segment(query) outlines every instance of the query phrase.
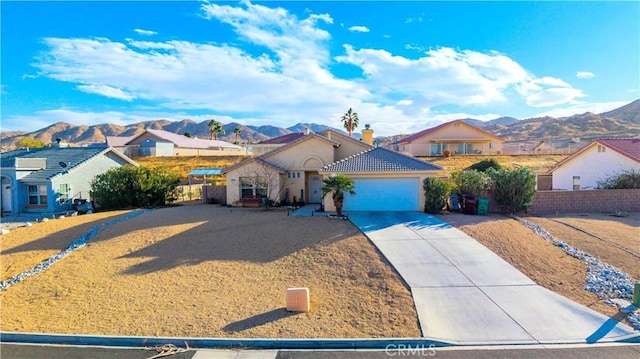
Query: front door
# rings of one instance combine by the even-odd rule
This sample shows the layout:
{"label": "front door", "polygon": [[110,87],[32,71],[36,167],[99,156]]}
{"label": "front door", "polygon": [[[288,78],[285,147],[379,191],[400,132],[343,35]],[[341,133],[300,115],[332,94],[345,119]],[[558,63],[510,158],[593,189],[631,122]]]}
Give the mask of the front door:
{"label": "front door", "polygon": [[322,199],[322,181],[321,176],[317,175],[310,175],[309,178],[309,188],[308,186],[309,203],[321,203]]}
{"label": "front door", "polygon": [[2,177],[1,182],[2,187],[1,192],[2,200],[1,198],[2,210],[4,212],[12,212],[12,191],[11,180],[6,177]]}

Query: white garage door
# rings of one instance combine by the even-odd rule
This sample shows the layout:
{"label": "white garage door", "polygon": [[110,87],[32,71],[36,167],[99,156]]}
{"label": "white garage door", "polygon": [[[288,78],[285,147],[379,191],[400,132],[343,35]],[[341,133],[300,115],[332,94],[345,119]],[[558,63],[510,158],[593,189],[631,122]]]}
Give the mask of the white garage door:
{"label": "white garage door", "polygon": [[345,194],[343,209],[345,211],[420,211],[419,204],[419,178],[379,178],[375,179],[353,178],[355,183],[355,189],[356,195]]}

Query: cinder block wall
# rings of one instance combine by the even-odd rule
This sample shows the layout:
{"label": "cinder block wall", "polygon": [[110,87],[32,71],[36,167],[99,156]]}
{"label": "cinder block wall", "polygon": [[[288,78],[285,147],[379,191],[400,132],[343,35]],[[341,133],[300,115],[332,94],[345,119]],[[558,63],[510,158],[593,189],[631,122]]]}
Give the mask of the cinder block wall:
{"label": "cinder block wall", "polygon": [[623,189],[619,190],[590,190],[568,191],[540,191],[536,192],[534,206],[527,212],[531,214],[548,214],[563,213],[586,212],[607,212],[620,211],[635,212],[640,211],[640,189]]}

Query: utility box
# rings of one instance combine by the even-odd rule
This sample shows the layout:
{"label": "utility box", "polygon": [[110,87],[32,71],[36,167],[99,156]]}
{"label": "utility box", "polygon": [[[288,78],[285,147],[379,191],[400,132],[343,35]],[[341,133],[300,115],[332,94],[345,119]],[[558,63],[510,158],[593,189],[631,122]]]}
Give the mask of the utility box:
{"label": "utility box", "polygon": [[310,308],[309,289],[305,287],[298,288],[288,288],[286,292],[286,299],[287,305],[286,307],[287,311],[298,312],[309,312]]}

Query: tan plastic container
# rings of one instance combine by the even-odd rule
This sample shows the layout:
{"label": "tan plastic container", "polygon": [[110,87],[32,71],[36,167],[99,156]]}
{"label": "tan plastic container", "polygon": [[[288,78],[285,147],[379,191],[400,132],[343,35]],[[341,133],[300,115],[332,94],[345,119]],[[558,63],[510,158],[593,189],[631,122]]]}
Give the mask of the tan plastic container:
{"label": "tan plastic container", "polygon": [[309,312],[310,308],[309,289],[305,287],[301,287],[299,288],[287,288],[286,294],[287,310],[294,312]]}

